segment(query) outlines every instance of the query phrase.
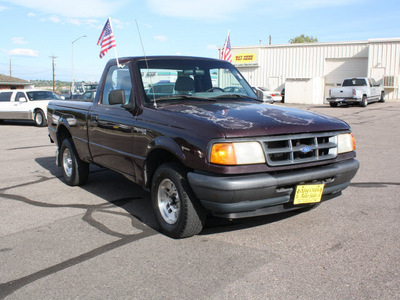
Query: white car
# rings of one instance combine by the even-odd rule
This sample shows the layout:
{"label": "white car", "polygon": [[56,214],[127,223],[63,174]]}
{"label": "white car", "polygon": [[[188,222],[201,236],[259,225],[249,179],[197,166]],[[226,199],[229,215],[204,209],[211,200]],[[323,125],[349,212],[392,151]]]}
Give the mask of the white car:
{"label": "white car", "polygon": [[36,126],[42,127],[47,125],[47,106],[50,101],[55,100],[61,100],[56,94],[50,91],[40,90],[24,90],[0,90],[0,120],[33,120]]}
{"label": "white car", "polygon": [[271,91],[270,89],[263,87],[255,87],[256,90],[260,92],[264,95],[264,98],[268,99],[272,99],[272,102],[280,102],[282,101],[282,97],[281,92],[277,91]]}

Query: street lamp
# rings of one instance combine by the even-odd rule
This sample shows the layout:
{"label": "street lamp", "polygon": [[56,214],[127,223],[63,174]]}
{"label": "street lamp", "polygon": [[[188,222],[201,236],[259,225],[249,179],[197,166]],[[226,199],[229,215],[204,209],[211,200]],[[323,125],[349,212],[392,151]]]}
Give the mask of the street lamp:
{"label": "street lamp", "polygon": [[74,43],[77,41],[82,38],[86,37],[88,36],[84,35],[76,39],[72,42],[72,77],[71,94],[71,98],[74,91],[74,86],[75,82],[74,77],[74,61],[73,57],[74,51],[73,52],[74,47]]}

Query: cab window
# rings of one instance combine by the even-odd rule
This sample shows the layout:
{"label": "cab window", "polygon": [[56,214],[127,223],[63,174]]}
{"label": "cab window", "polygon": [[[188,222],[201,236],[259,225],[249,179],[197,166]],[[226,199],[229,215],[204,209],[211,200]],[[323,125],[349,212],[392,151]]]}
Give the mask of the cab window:
{"label": "cab window", "polygon": [[117,67],[119,66],[114,66],[110,67],[107,76],[101,101],[101,104],[105,105],[109,105],[109,95],[111,91],[117,90],[121,89],[124,90],[126,100],[125,104],[129,104],[130,94],[131,96],[132,86],[131,79],[128,66],[126,65],[122,68]]}

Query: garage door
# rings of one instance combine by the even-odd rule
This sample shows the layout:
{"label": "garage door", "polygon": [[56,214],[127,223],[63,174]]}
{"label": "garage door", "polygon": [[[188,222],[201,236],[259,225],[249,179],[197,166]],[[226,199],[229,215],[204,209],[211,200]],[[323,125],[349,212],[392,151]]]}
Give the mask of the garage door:
{"label": "garage door", "polygon": [[366,77],[368,74],[368,58],[343,58],[339,59],[325,59],[325,97],[329,97],[329,89],[341,84],[344,78],[361,77]]}

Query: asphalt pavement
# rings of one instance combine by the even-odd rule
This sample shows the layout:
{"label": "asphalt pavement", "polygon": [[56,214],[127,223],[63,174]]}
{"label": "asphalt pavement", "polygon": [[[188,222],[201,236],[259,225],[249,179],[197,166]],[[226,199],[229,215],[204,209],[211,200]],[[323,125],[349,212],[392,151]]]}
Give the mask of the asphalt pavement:
{"label": "asphalt pavement", "polygon": [[312,106],[292,105],[307,110],[341,118],[350,124],[357,141],[357,156],[361,166],[350,187],[344,191],[342,196],[323,203],[313,210],[231,221],[211,218],[201,234],[188,239],[174,240],[159,233],[149,202],[149,194],[120,175],[98,167],[91,167],[88,185],[80,187],[70,187],[63,182],[61,171],[55,164],[55,145],[50,143],[46,128],[38,128],[27,122],[5,122],[0,125],[0,299],[297,299],[400,299],[400,101],[372,104],[365,107],[345,107],[331,108],[327,105]]}

